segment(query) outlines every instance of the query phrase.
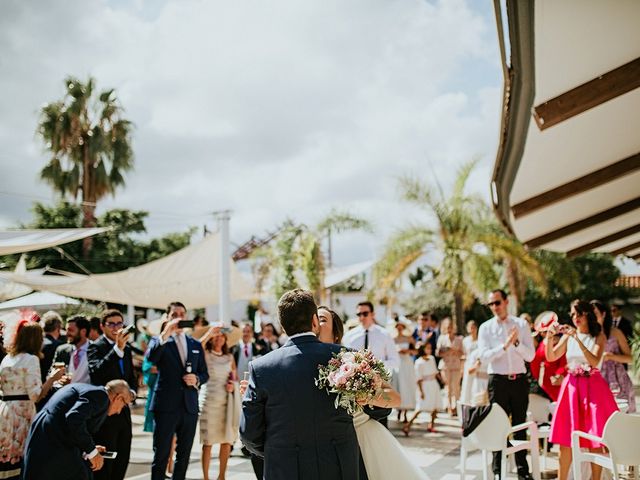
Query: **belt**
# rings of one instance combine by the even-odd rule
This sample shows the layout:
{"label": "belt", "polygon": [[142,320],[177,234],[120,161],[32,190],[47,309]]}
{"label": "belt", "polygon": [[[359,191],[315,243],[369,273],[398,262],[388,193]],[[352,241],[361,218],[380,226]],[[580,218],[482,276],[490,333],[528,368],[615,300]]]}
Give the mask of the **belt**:
{"label": "belt", "polygon": [[0,396],[0,400],[7,402],[9,401],[13,401],[30,400],[29,396],[25,394],[21,394],[23,395],[4,395]]}
{"label": "belt", "polygon": [[491,376],[512,381],[521,378],[523,378],[527,375],[524,373],[519,373],[517,374],[490,374],[490,377]]}

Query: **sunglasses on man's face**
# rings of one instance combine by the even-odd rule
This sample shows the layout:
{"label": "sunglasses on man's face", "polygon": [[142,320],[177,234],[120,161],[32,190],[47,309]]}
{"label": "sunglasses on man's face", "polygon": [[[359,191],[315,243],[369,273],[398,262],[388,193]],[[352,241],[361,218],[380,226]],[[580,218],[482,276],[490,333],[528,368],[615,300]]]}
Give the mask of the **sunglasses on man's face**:
{"label": "sunglasses on man's face", "polygon": [[355,315],[358,317],[365,317],[369,316],[370,312],[368,311],[366,312],[360,312]]}
{"label": "sunglasses on man's face", "polygon": [[488,307],[496,306],[496,307],[501,305],[502,304],[502,300],[495,300],[497,301],[489,302],[487,304]]}

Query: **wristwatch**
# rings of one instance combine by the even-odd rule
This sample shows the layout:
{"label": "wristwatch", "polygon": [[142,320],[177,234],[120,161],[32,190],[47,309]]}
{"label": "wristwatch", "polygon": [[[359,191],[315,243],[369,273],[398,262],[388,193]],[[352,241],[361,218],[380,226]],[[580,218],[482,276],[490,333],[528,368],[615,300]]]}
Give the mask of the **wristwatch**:
{"label": "wristwatch", "polygon": [[520,343],[519,340],[516,340],[514,343],[514,347],[518,347]]}

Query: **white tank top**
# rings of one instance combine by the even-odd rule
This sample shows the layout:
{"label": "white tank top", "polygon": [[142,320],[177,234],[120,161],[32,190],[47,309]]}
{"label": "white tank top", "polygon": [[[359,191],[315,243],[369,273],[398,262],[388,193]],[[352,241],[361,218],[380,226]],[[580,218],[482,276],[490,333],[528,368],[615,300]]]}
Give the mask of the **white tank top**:
{"label": "white tank top", "polygon": [[[566,359],[569,367],[582,364],[587,364],[588,362],[578,343],[574,338],[570,337],[567,344]],[[587,333],[582,333],[578,332],[577,335],[580,340],[589,351],[594,352],[594,347],[596,344],[596,338]]]}

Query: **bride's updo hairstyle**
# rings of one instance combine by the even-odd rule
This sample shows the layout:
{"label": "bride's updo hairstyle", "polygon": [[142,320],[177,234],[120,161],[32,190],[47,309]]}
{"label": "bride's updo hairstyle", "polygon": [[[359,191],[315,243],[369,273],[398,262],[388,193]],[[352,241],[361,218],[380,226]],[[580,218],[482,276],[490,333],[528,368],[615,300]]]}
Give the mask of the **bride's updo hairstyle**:
{"label": "bride's updo hairstyle", "polygon": [[283,294],[278,303],[278,316],[281,324],[287,335],[290,336],[300,333],[310,332],[312,329],[314,315],[317,315],[317,307],[315,301],[311,292],[301,289],[294,289]]}

